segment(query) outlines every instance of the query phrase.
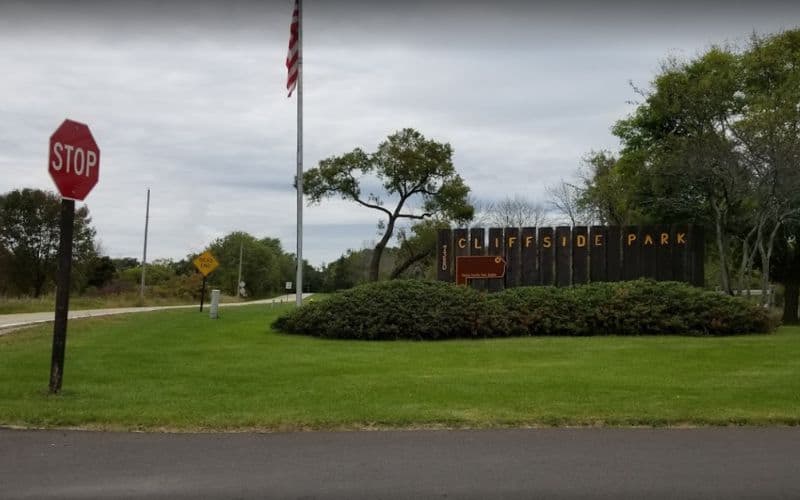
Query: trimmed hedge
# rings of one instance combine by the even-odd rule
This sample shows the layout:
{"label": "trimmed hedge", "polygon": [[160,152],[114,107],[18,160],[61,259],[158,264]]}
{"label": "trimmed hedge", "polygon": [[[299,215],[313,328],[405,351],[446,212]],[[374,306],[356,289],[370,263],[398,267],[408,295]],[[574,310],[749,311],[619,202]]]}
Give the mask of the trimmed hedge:
{"label": "trimmed hedge", "polygon": [[375,339],[439,339],[443,338],[491,336],[487,323],[494,315],[490,311],[489,302],[477,291],[440,282],[409,280],[393,280],[362,285],[333,295],[322,301],[309,303],[278,318],[272,326],[278,330],[330,338]]}
{"label": "trimmed hedge", "polygon": [[609,283],[597,283],[567,288],[543,287],[520,287],[489,295],[469,288],[441,282],[409,280],[395,280],[362,285],[292,311],[278,318],[272,326],[280,331],[330,338],[362,339],[366,340],[427,339],[555,335],[579,336],[600,335],[728,335],[750,333],[768,333],[776,327],[766,310],[742,299],[703,290],[681,283],[644,280]]}

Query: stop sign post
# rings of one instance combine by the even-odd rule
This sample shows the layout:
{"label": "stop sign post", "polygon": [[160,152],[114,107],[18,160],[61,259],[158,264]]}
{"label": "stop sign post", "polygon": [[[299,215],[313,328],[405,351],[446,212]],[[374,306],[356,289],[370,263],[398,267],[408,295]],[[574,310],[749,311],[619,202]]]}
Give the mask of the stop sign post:
{"label": "stop sign post", "polygon": [[51,394],[59,393],[62,385],[66,339],[69,298],[75,200],[83,201],[98,181],[100,166],[100,151],[87,125],[67,119],[56,130],[50,138],[48,162],[48,170],[62,197],[60,224],[59,262],[57,278],[56,304],[49,390]]}

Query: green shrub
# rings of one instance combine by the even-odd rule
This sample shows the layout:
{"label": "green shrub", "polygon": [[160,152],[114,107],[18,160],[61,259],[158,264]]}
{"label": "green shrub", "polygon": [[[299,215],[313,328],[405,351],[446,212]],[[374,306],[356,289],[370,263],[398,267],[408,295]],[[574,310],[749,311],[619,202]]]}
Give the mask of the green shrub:
{"label": "green shrub", "polygon": [[485,296],[470,288],[455,286],[447,283],[409,280],[396,280],[362,285],[346,291],[334,294],[323,301],[311,303],[278,318],[273,326],[282,331],[312,335],[330,338],[377,339],[443,339],[448,338],[486,336],[490,334],[486,326],[490,315],[490,306]]}
{"label": "green shrub", "polygon": [[490,295],[448,283],[404,280],[367,284],[333,295],[326,300],[310,304],[281,316],[273,325],[277,330],[329,338],[371,339],[445,339],[449,338],[553,335],[583,336],[592,335],[723,335],[770,332],[775,327],[766,310],[741,299],[698,289],[682,283],[644,280],[610,283],[596,283],[568,288],[542,287],[520,287]]}
{"label": "green shrub", "polygon": [[661,335],[665,334],[726,335],[748,333],[766,333],[776,327],[766,310],[740,299],[718,293],[706,291],[679,282],[657,282],[649,280],[627,281],[629,282],[598,283],[570,288],[528,287],[510,289],[491,297],[503,305],[515,335]]}

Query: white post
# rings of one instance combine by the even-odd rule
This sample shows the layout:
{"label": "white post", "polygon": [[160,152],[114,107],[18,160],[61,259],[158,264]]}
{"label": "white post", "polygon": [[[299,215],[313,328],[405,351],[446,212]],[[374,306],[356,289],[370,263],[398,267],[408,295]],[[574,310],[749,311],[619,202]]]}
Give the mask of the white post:
{"label": "white post", "polygon": [[220,289],[211,289],[211,302],[209,315],[210,319],[218,319],[218,314],[220,299]]}
{"label": "white post", "polygon": [[147,250],[148,229],[149,217],[150,190],[148,187],[147,191],[146,214],[145,228],[144,233],[144,243],[142,265],[142,269],[140,291],[140,297],[143,301],[144,297],[146,264]]}
{"label": "white post", "polygon": [[296,175],[297,193],[297,257],[296,280],[296,304],[298,307],[302,305],[302,279],[303,271],[302,240],[303,234],[302,227],[303,189],[303,91],[303,17],[302,0],[298,0],[298,66],[297,89],[297,171]]}

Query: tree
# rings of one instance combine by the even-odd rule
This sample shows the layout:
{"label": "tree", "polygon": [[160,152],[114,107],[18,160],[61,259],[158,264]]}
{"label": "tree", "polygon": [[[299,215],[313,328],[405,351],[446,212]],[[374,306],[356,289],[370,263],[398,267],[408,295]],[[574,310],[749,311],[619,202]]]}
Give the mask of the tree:
{"label": "tree", "polygon": [[784,302],[782,324],[799,324],[798,309],[800,305],[800,242],[798,238],[800,231],[800,224],[795,223],[786,225],[781,228],[782,235],[778,238],[773,256],[773,263],[771,267],[772,277],[775,281],[784,285]]}
{"label": "tree", "polygon": [[623,226],[630,225],[634,221],[643,219],[639,207],[640,178],[637,168],[627,168],[623,162],[608,151],[592,151],[584,157],[583,162],[587,170],[583,180],[584,185],[581,191],[577,203],[581,210],[591,214],[592,218],[604,224]]}
{"label": "tree", "polygon": [[323,268],[322,272],[323,278],[322,291],[331,292],[350,288],[366,280],[367,276],[365,272],[371,259],[371,250],[367,249],[356,251],[348,249],[343,255]]}
{"label": "tree", "polygon": [[572,227],[581,224],[588,224],[591,220],[591,215],[580,202],[582,191],[580,187],[567,182],[562,179],[558,184],[546,187],[546,191],[550,197],[549,203],[558,213],[567,218]]}
{"label": "tree", "polygon": [[[422,220],[438,214],[457,220],[470,219],[473,211],[467,200],[469,189],[457,173],[452,163],[452,149],[450,145],[427,139],[414,129],[406,128],[391,135],[379,145],[375,153],[367,153],[359,148],[343,155],[330,157],[321,161],[318,167],[307,171],[303,177],[304,189],[311,203],[318,203],[323,199],[337,196],[381,213],[383,217],[379,226],[383,233],[373,249],[370,264],[370,280],[378,281],[383,252],[393,235],[399,219]],[[367,192],[370,176],[379,183],[379,190]]]}
{"label": "tree", "polygon": [[[36,189],[25,188],[0,195],[0,245],[5,263],[5,276],[0,277],[9,283],[10,292],[18,294],[31,294],[38,298],[55,280],[60,232],[60,221],[61,199],[57,194]],[[73,260],[76,273],[96,255],[94,242],[95,230],[91,227],[88,207],[84,205],[75,210],[73,245]]]}
{"label": "tree", "polygon": [[612,132],[621,139],[622,147],[618,157],[593,157],[593,171],[581,201],[609,219],[626,213],[636,223],[692,222],[711,228],[720,271],[720,285],[728,294],[734,291],[732,272],[738,260],[740,290],[747,284],[757,255],[762,272],[762,288],[766,293],[774,249],[782,227],[796,220],[800,212],[800,106],[800,29],[766,37],[753,36],[745,51],[714,47],[691,61],[667,61],[653,82],[651,91],[639,91],[644,98],[631,116],[617,122]]}
{"label": "tree", "polygon": [[493,227],[506,227],[543,226],[548,224],[547,210],[543,204],[538,203],[519,195],[507,196],[503,199],[497,202],[487,203],[482,207],[481,214],[475,218]]}
{"label": "tree", "polygon": [[433,278],[431,271],[434,267],[438,230],[450,228],[450,222],[437,218],[433,218],[417,222],[408,228],[399,228],[398,233],[398,240],[400,245],[397,251],[397,261],[391,273],[390,277],[394,279],[404,275],[408,277],[427,278]]}
{"label": "tree", "polygon": [[116,269],[113,260],[107,256],[95,256],[89,263],[87,270],[87,285],[99,288],[111,282],[116,274]]}
{"label": "tree", "polygon": [[762,290],[767,290],[771,261],[776,239],[782,227],[797,220],[800,215],[800,134],[800,30],[794,30],[777,36],[764,38],[753,35],[750,49],[741,56],[741,83],[738,97],[741,102],[742,116],[735,123],[733,130],[744,160],[754,179],[756,223],[754,228],[756,247],[761,258]]}
{"label": "tree", "polygon": [[121,258],[116,258],[112,259],[113,264],[114,262],[115,269],[118,273],[124,271],[128,269],[133,268],[140,266],[140,262],[136,258],[128,257]]}
{"label": "tree", "polygon": [[292,255],[284,253],[278,240],[274,238],[265,238],[259,239],[245,232],[235,231],[212,242],[207,249],[214,255],[220,265],[209,277],[209,283],[220,288],[230,295],[236,295],[238,287],[240,247],[242,256],[242,279],[246,284],[247,293],[251,297],[259,297],[283,291],[284,283],[291,280],[294,270],[294,259]]}

